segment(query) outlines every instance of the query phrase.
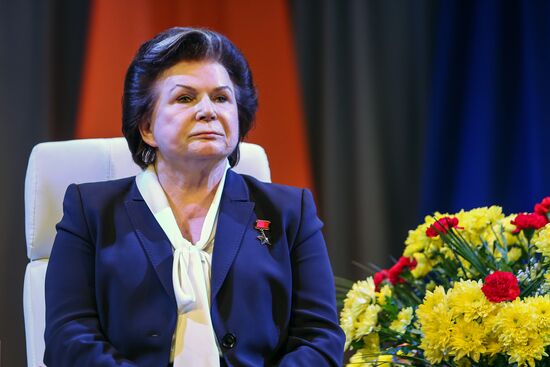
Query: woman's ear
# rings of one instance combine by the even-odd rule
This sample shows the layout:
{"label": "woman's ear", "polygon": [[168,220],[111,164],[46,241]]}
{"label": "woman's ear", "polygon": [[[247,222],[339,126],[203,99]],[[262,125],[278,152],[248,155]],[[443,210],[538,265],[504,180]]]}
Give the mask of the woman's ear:
{"label": "woman's ear", "polygon": [[153,129],[152,123],[147,119],[146,119],[139,124],[139,130],[143,141],[150,146],[156,148],[157,146],[156,142],[154,138]]}

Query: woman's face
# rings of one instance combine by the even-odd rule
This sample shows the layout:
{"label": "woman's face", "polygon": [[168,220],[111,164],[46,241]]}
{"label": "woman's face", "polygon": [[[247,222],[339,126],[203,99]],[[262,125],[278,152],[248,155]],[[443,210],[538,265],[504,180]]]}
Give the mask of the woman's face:
{"label": "woman's face", "polygon": [[144,124],[140,130],[143,140],[151,146],[157,148],[157,160],[164,160],[168,163],[182,163],[201,160],[206,161],[218,161],[226,158],[233,152],[239,140],[239,130],[238,113],[235,88],[225,68],[220,63],[209,61],[183,61],[168,69],[160,76],[155,85],[156,101],[153,111],[150,124]]}

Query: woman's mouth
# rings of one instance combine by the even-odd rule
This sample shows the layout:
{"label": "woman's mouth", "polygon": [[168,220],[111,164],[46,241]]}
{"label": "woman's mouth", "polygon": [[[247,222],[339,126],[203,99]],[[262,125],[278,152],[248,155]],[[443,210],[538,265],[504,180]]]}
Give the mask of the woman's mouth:
{"label": "woman's mouth", "polygon": [[200,132],[194,133],[190,135],[191,138],[202,139],[214,139],[218,138],[224,135],[214,131],[202,131]]}

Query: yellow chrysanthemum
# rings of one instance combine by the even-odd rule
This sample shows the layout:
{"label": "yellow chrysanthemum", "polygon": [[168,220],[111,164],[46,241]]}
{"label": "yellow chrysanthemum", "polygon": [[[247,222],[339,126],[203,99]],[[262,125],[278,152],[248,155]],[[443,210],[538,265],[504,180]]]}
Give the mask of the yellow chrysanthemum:
{"label": "yellow chrysanthemum", "polygon": [[470,322],[474,320],[481,319],[487,316],[493,310],[493,305],[484,295],[481,289],[482,285],[482,281],[476,281],[469,280],[456,282],[453,288],[448,291],[448,303],[455,317],[463,317],[466,322]]}
{"label": "yellow chrysanthemum", "polygon": [[427,292],[423,302],[418,308],[416,312],[420,329],[424,335],[420,346],[424,351],[426,359],[432,363],[438,363],[448,356],[450,350],[449,343],[451,335],[451,331],[454,324],[452,317],[452,313],[448,306],[445,291],[442,286],[437,286],[433,292]]}
{"label": "yellow chrysanthemum", "polygon": [[490,242],[495,237],[492,230],[493,226],[503,218],[502,209],[496,206],[491,207],[485,207],[475,208],[468,211],[461,210],[456,216],[459,220],[459,225],[464,228],[460,233],[471,246],[478,247],[483,241]]}
{"label": "yellow chrysanthemum", "polygon": [[380,353],[379,343],[379,337],[377,333],[372,333],[362,338],[363,344],[363,348],[359,349],[350,359],[346,367],[366,367],[375,366],[377,363],[378,357]]}
{"label": "yellow chrysanthemum", "polygon": [[523,250],[519,247],[513,246],[515,247],[510,248],[508,252],[508,261],[511,263],[513,263],[520,259],[523,253]]}
{"label": "yellow chrysanthemum", "polygon": [[408,307],[401,310],[400,310],[395,321],[394,319],[390,325],[390,329],[397,332],[401,334],[404,333],[407,327],[411,323],[413,315],[413,309],[412,307]]}
{"label": "yellow chrysanthemum", "polygon": [[415,253],[424,253],[429,259],[441,252],[441,249],[445,247],[443,242],[440,236],[432,237],[428,237],[426,233],[427,229],[435,223],[436,219],[448,216],[451,216],[447,213],[434,212],[433,216],[426,216],[424,219],[424,223],[420,224],[415,230],[409,231],[405,244],[406,245],[403,256],[409,257],[413,257]]}
{"label": "yellow chrysanthemum", "polygon": [[548,295],[531,297],[525,299],[524,302],[528,305],[532,307],[534,312],[539,334],[543,336],[546,340],[545,341],[546,344],[550,343],[550,295],[546,294]]}
{"label": "yellow chrysanthemum", "polygon": [[428,291],[424,299],[422,304],[418,308],[417,315],[421,315],[427,318],[434,316],[436,317],[438,316],[433,315],[433,312],[441,308],[447,308],[447,302],[445,290],[442,286],[438,286],[432,291]]}
{"label": "yellow chrysanthemum", "polygon": [[355,339],[357,339],[372,332],[376,328],[378,321],[378,314],[381,310],[380,306],[376,304],[368,306],[359,316],[356,321],[355,326]]}
{"label": "yellow chrysanthemum", "polygon": [[432,280],[430,281],[426,284],[426,291],[434,291],[435,287],[436,289],[437,284]]}
{"label": "yellow chrysanthemum", "polygon": [[509,356],[509,363],[518,363],[518,366],[535,366],[535,360],[539,360],[546,355],[545,350],[547,338],[539,333],[540,329],[537,317],[537,312],[532,301],[524,301],[518,299],[505,305],[501,308],[495,324],[499,341],[503,348]]}
{"label": "yellow chrysanthemum", "polygon": [[510,222],[517,217],[517,213],[515,213],[507,216],[500,221],[501,226],[502,224],[503,235],[507,245],[509,246],[516,245],[525,245],[525,237],[523,236],[523,232],[518,233],[520,234],[515,234],[516,226]]}
{"label": "yellow chrysanthemum", "polygon": [[344,309],[348,309],[351,310],[353,316],[356,317],[361,313],[366,306],[375,302],[376,298],[375,286],[374,281],[372,277],[368,277],[366,280],[357,282],[353,285],[351,290],[347,293],[346,298],[344,301]]}
{"label": "yellow chrysanthemum", "polygon": [[544,227],[537,231],[535,233],[532,240],[533,245],[536,247],[537,251],[550,260],[550,223]]}
{"label": "yellow chrysanthemum", "polygon": [[503,348],[499,342],[498,337],[495,333],[491,333],[486,336],[485,347],[485,354],[486,352],[491,357],[499,353],[503,353]]}
{"label": "yellow chrysanthemum", "polygon": [[363,349],[371,353],[379,354],[380,350],[380,341],[378,333],[372,333],[362,338],[363,344],[364,344]]}
{"label": "yellow chrysanthemum", "polygon": [[346,336],[345,349],[346,351],[355,336],[355,318],[349,308],[344,308],[340,315],[340,325]]}
{"label": "yellow chrysanthemum", "polygon": [[386,303],[387,298],[391,298],[392,294],[392,290],[390,286],[386,284],[387,285],[382,286],[382,287],[379,292],[376,293],[377,301],[378,305],[385,305]]}
{"label": "yellow chrysanthemum", "polygon": [[[520,238],[522,238],[513,232],[516,228],[516,226],[510,222],[518,215],[516,214],[513,214],[506,216],[496,222],[492,227],[492,231],[486,233],[485,240],[489,243],[490,247],[494,242],[498,242],[503,246],[510,248],[511,246],[520,244]],[[496,251],[494,254],[497,256],[500,254]]]}
{"label": "yellow chrysanthemum", "polygon": [[508,360],[510,364],[517,363],[519,367],[526,366],[535,367],[535,359],[540,361],[543,357],[547,357],[548,355],[545,351],[545,346],[542,339],[537,335],[529,335],[525,343],[512,345],[507,352],[509,356],[509,360]]}
{"label": "yellow chrysanthemum", "polygon": [[482,241],[489,241],[494,239],[493,226],[504,218],[501,207],[497,206],[493,206],[489,207],[483,207],[477,208],[467,211],[461,211],[455,215],[459,221],[459,225],[465,229],[460,232],[469,244],[476,246],[480,245]]}
{"label": "yellow chrysanthemum", "polygon": [[376,326],[377,320],[377,315],[373,315],[376,311],[369,307],[376,303],[376,295],[374,282],[372,276],[365,280],[356,282],[346,296],[344,302],[344,306],[340,315],[340,324],[346,336],[345,349],[347,349],[352,341],[357,339],[370,332]]}
{"label": "yellow chrysanthemum", "polygon": [[536,332],[537,329],[535,316],[533,312],[533,308],[518,298],[515,300],[506,304],[501,308],[498,316],[495,322],[495,328],[499,335],[499,341],[503,346],[508,347],[513,344],[521,344],[526,342],[529,333]]}
{"label": "yellow chrysanthemum", "polygon": [[486,338],[485,341],[485,351],[489,356],[493,356],[504,351],[503,348],[498,339],[498,335],[496,331],[496,323],[498,319],[498,315],[503,303],[495,303],[492,312],[483,319],[483,324],[485,327]]}
{"label": "yellow chrysanthemum", "polygon": [[419,225],[415,230],[411,230],[408,232],[408,236],[405,242],[406,247],[404,251],[403,256],[408,257],[412,257],[416,253],[422,253],[430,246],[431,240],[426,234],[426,231],[429,226],[430,225],[426,223]]}
{"label": "yellow chrysanthemum", "polygon": [[455,259],[456,256],[453,250],[447,247],[442,247],[439,251],[440,254],[443,255],[444,258],[449,259]]}
{"label": "yellow chrysanthemum", "polygon": [[486,333],[485,326],[481,323],[474,321],[467,321],[463,319],[458,319],[452,330],[452,335],[450,340],[451,354],[454,355],[456,360],[459,360],[465,357],[468,357],[478,363],[481,354],[486,352],[485,345],[485,339]]}
{"label": "yellow chrysanthemum", "polygon": [[449,349],[447,345],[443,347],[438,343],[434,343],[437,339],[436,340],[437,334],[427,333],[420,343],[420,348],[424,351],[424,355],[426,359],[431,363],[436,364],[447,358],[449,354]]}
{"label": "yellow chrysanthemum", "polygon": [[417,263],[416,267],[415,268],[411,270],[411,274],[416,278],[422,278],[432,270],[432,264],[430,260],[422,253],[415,253],[413,256]]}
{"label": "yellow chrysanthemum", "polygon": [[502,255],[501,250],[495,246],[506,249],[508,253],[507,256],[509,263],[514,263],[519,260],[525,251],[527,251],[527,242],[523,232],[517,233],[513,233],[516,228],[516,226],[510,222],[514,220],[517,214],[511,214],[497,221],[497,223],[493,226],[491,231],[486,233],[485,239],[493,256],[497,259],[501,259]]}

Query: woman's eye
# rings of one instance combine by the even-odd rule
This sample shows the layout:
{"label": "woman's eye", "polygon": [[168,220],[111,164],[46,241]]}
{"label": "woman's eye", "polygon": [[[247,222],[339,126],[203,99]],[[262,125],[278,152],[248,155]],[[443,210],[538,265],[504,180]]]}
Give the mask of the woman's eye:
{"label": "woman's eye", "polygon": [[188,95],[184,95],[177,98],[177,101],[181,103],[188,103],[192,102],[193,98],[193,97]]}
{"label": "woman's eye", "polygon": [[227,100],[229,99],[225,96],[221,95],[220,96],[216,96],[214,99],[216,102],[221,103],[229,101]]}

